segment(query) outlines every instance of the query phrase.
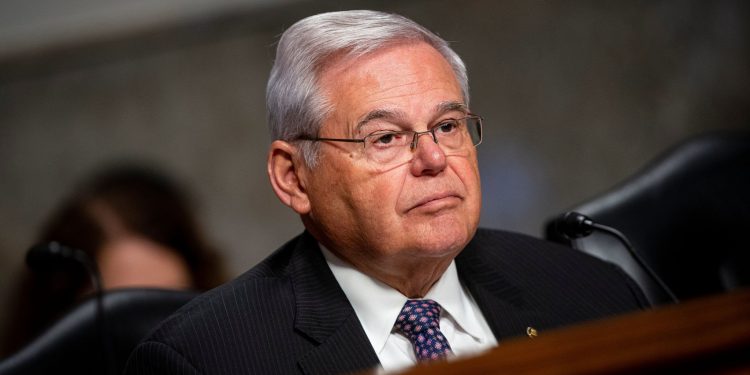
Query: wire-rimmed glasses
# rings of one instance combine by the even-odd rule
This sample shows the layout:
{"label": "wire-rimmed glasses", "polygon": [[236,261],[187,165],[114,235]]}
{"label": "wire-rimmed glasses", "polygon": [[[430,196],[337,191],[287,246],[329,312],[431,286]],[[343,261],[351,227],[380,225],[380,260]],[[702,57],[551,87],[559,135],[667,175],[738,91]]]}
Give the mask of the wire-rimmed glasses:
{"label": "wire-rimmed glasses", "polygon": [[414,151],[418,145],[420,136],[430,134],[433,141],[438,144],[446,155],[452,155],[464,153],[471,147],[479,145],[482,140],[482,117],[474,114],[469,114],[465,117],[457,119],[446,119],[442,120],[427,130],[421,132],[409,130],[393,131],[388,130],[376,131],[362,138],[340,138],[310,137],[304,136],[297,139],[312,141],[325,141],[362,143],[364,147],[364,153],[368,161],[382,165],[390,165],[409,161],[413,156]]}

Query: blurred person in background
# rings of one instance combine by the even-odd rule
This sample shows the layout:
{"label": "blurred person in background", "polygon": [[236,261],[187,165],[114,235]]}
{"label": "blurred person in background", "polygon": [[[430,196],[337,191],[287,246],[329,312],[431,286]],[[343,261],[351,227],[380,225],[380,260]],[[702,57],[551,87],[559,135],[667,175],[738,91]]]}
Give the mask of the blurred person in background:
{"label": "blurred person in background", "polygon": [[[100,270],[104,289],[140,287],[172,289],[206,290],[218,285],[226,279],[219,254],[210,246],[197,222],[187,194],[172,180],[152,169],[134,165],[125,165],[105,169],[86,181],[65,200],[46,222],[36,242],[43,243],[55,241],[65,246],[82,250],[96,262]],[[15,352],[63,315],[67,311],[91,295],[93,291],[88,275],[82,267],[67,267],[42,272],[26,269],[12,302],[7,336],[3,341],[3,357]]]}

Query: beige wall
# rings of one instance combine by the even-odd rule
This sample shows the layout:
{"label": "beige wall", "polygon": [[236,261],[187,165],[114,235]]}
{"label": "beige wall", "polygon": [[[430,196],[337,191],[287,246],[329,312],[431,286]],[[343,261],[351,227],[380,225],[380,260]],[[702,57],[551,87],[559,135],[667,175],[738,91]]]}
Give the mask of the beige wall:
{"label": "beige wall", "polygon": [[134,30],[121,36],[87,40],[0,59],[0,306],[8,307],[4,300],[40,223],[77,181],[104,163],[126,159],[143,160],[168,170],[193,192],[205,227],[227,257],[232,275],[241,273],[302,229],[297,218],[274,198],[264,173],[265,153],[269,140],[265,126],[264,89],[273,53],[274,38],[294,20],[319,11],[346,8],[376,8],[402,13],[428,26],[450,41],[468,65],[472,87],[472,109],[486,118],[487,140],[479,147],[484,196],[483,226],[506,228],[538,235],[543,220],[614,185],[671,145],[687,137],[707,130],[747,127],[749,102],[748,7],[744,1],[502,2],[488,1],[360,1],[352,5],[306,2],[226,13],[222,16],[187,21],[164,29]]}

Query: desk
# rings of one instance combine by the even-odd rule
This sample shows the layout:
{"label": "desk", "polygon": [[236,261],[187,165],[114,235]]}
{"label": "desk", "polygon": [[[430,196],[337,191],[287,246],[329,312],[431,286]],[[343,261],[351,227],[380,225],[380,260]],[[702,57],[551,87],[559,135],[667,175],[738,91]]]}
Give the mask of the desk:
{"label": "desk", "polygon": [[545,332],[541,330],[536,338],[520,338],[504,341],[496,348],[480,356],[451,362],[417,366],[401,373],[410,375],[473,374],[638,374],[646,373],[663,374],[750,374],[750,289],[683,303]]}

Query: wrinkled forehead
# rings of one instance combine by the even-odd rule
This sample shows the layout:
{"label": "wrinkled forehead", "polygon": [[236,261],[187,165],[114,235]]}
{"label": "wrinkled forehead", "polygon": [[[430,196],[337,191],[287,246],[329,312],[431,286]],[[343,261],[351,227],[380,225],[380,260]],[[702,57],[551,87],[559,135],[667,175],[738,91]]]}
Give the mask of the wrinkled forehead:
{"label": "wrinkled forehead", "polygon": [[[359,62],[370,58],[375,55],[381,54],[384,51],[400,47],[405,47],[423,45],[429,47],[437,53],[441,54],[434,46],[421,39],[393,39],[389,40],[385,40],[376,45],[366,49],[345,48],[333,50],[323,55],[319,60],[315,62],[315,70],[318,80],[329,71],[333,68],[340,66],[355,65]],[[447,63],[449,62],[443,58]]]}
{"label": "wrinkled forehead", "polygon": [[399,125],[413,124],[432,121],[441,112],[464,109],[460,86],[448,62],[433,48],[426,44],[400,44],[363,56],[342,58],[326,70],[320,81],[321,93],[328,101],[331,119],[355,132],[365,123],[383,120]]}
{"label": "wrinkled forehead", "polygon": [[[459,95],[463,96],[461,84],[450,62],[433,46],[425,42],[417,41],[401,41],[389,43],[366,53],[353,53],[349,51],[340,51],[327,57],[317,70],[316,79],[318,85],[330,85],[332,81],[338,81],[344,77],[351,77],[353,72],[362,76],[367,75],[378,78],[384,81],[390,80],[398,84],[400,79],[406,81],[411,79],[403,74],[411,72],[415,76],[421,73],[433,73],[432,78],[448,83],[458,89]],[[390,70],[384,71],[378,68],[386,64]],[[357,86],[348,89],[359,90]]]}
{"label": "wrinkled forehead", "polygon": [[380,120],[384,120],[399,125],[415,125],[415,122],[429,122],[444,113],[452,111],[464,113],[468,111],[463,101],[462,90],[449,63],[436,49],[425,43],[398,43],[362,56],[344,55],[327,67],[320,79],[321,95],[326,98],[332,119],[340,125],[347,124],[347,128],[355,132],[365,124]]}

